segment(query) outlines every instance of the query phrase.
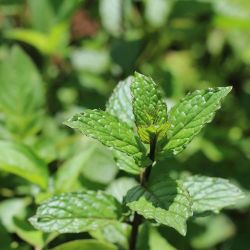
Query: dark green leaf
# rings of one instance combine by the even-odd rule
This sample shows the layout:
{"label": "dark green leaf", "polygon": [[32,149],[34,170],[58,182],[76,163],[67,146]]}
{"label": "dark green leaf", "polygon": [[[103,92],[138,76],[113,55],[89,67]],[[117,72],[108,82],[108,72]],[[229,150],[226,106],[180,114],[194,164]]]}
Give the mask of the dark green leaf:
{"label": "dark green leaf", "polygon": [[161,224],[169,226],[176,229],[180,233],[185,236],[186,232],[186,220],[192,215],[191,204],[191,199],[188,193],[184,188],[181,183],[167,178],[166,177],[162,177],[154,180],[144,187],[139,185],[131,189],[128,193],[126,197],[126,203],[129,208],[141,215],[147,219],[152,219]]}

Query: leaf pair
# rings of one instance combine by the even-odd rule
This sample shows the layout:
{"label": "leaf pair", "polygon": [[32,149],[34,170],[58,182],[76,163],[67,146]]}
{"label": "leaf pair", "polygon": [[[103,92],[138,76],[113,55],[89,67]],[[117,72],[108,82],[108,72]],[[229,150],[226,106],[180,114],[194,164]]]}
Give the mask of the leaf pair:
{"label": "leaf pair", "polygon": [[138,185],[130,190],[127,195],[125,200],[128,207],[142,216],[147,219],[152,219],[158,223],[175,228],[180,234],[185,235],[187,227],[186,222],[193,214],[198,215],[208,212],[217,212],[223,208],[235,204],[238,200],[243,198],[244,196],[240,189],[236,186],[232,184],[227,180],[220,178],[214,178],[202,176],[197,176],[189,177],[181,181],[175,181],[163,176],[152,180],[145,186]]}
{"label": "leaf pair", "polygon": [[[86,135],[94,138],[100,141],[105,145],[114,149],[118,165],[121,169],[137,175],[140,171],[140,167],[146,167],[149,163],[149,159],[156,160],[172,155],[180,153],[202,129],[206,123],[210,122],[214,116],[216,111],[220,108],[221,101],[230,91],[232,87],[211,88],[204,90],[198,90],[188,94],[167,113],[167,107],[164,98],[157,85],[150,77],[135,73],[134,77],[129,77],[124,81],[120,82],[108,102],[106,112],[98,110],[87,110],[83,114],[77,115],[70,119],[65,124],[73,128],[78,129]],[[144,144],[149,144],[153,150],[151,157]],[[134,134],[133,128],[136,128],[138,136]]]}
{"label": "leaf pair", "polygon": [[[210,211],[217,212],[225,207],[235,204],[237,200],[243,198],[243,195],[239,188],[224,179],[199,176],[188,177],[182,181],[176,181],[163,176],[150,181],[144,186],[138,185],[130,189],[127,194],[125,200],[125,204],[133,211],[143,216],[144,218],[156,221],[158,223],[174,228],[182,235],[186,235],[186,221],[192,216],[193,212],[197,215]],[[115,198],[103,192],[85,191],[86,192],[71,193],[63,194],[52,198],[39,207],[35,216],[30,219],[34,227],[45,232],[73,233],[84,232],[90,232],[105,229],[108,225],[116,228],[118,231],[122,232],[127,229],[121,221],[122,219],[122,207]]]}

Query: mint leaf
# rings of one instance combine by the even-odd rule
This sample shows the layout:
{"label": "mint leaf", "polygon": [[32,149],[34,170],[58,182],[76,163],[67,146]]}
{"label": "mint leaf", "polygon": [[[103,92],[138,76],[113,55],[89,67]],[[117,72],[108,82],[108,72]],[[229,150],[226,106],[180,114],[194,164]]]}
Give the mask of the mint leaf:
{"label": "mint leaf", "polygon": [[129,126],[133,127],[135,126],[134,121],[134,115],[132,109],[132,98],[130,88],[132,77],[130,76],[124,80],[119,82],[109,99],[106,106],[106,111],[111,114],[117,117],[122,121],[126,122]]}
{"label": "mint leaf", "polygon": [[47,165],[39,158],[26,146],[22,144],[11,142],[4,141],[0,141],[0,170],[17,175],[45,189],[47,187],[48,179],[48,172]]}
{"label": "mint leaf", "polygon": [[121,203],[122,203],[123,199],[126,195],[127,193],[130,189],[138,184],[135,179],[127,177],[121,177],[117,179],[116,178],[113,182],[112,181],[108,187],[107,186],[106,192],[110,194],[114,197]]}
{"label": "mint leaf", "polygon": [[118,248],[111,244],[106,243],[97,241],[98,240],[76,240],[68,242],[67,242],[56,247],[51,250],[118,250]]}
{"label": "mint leaf", "polygon": [[132,129],[125,123],[119,120],[114,116],[106,112],[99,110],[86,110],[84,113],[73,116],[72,118],[65,122],[65,124],[72,128],[80,130],[84,134],[98,140],[105,145],[111,148],[115,149],[133,157],[136,163],[143,163],[138,165],[144,165],[148,163],[148,160],[145,155],[146,154],[146,150],[141,142],[136,138]]}
{"label": "mint leaf", "polygon": [[119,249],[128,249],[128,239],[130,235],[131,231],[131,226],[127,224],[123,223],[118,223],[114,224],[111,224],[106,226],[101,229],[93,231],[90,232],[90,235],[96,239],[102,241],[108,242],[116,245],[119,246]]}
{"label": "mint leaf", "polygon": [[137,165],[135,161],[132,157],[125,154],[119,151],[114,151],[113,153],[115,161],[119,169],[120,169],[131,174],[136,175],[140,174],[141,170],[141,168]]}
{"label": "mint leaf", "polygon": [[180,182],[164,177],[150,182],[144,187],[139,185],[135,187],[128,191],[125,201],[128,207],[132,210],[136,212],[141,215],[147,219],[153,219],[157,222],[161,224],[169,226],[177,230],[180,234],[185,235],[186,233],[186,220],[192,215],[191,204],[191,199],[188,193],[184,188]]}
{"label": "mint leaf", "polygon": [[192,208],[194,212],[201,213],[207,211],[214,211],[216,212],[227,206],[234,205],[238,200],[243,198],[244,196],[241,190],[236,186],[230,183],[228,180],[220,178],[215,178],[203,176],[191,176],[184,180],[183,184],[188,191],[193,201],[193,205]]}
{"label": "mint leaf", "polygon": [[162,126],[166,127],[167,121],[167,107],[163,99],[163,97],[154,81],[151,78],[135,72],[135,76],[132,80],[131,87],[131,91],[133,98],[133,111],[135,118],[135,122],[138,129],[138,133],[143,142],[150,143],[152,136],[157,135],[161,129],[162,131]]}
{"label": "mint leaf", "polygon": [[[0,112],[4,113],[6,125],[10,131],[21,136],[33,134],[40,128],[41,122],[40,118],[43,111],[42,110],[45,98],[43,84],[40,74],[30,58],[26,55],[24,51],[18,47],[13,47],[8,56],[0,64]],[[12,72],[14,68],[15,73]]]}
{"label": "mint leaf", "polygon": [[216,111],[221,107],[221,100],[231,91],[232,87],[219,87],[217,88],[210,88],[206,90],[197,90],[187,95],[176,105],[170,110],[169,115],[169,122],[171,125],[167,133],[167,138],[165,138],[166,144],[162,150],[158,147],[159,156],[162,156],[170,154],[176,154],[180,153],[193,138],[194,136],[198,134],[205,125],[207,123],[211,122],[214,116]]}
{"label": "mint leaf", "polygon": [[121,208],[118,202],[111,196],[100,191],[96,192],[92,191],[85,191],[87,192],[70,193],[66,193],[52,198],[38,207],[36,215],[30,219],[31,224],[37,229],[46,232],[51,232],[55,231],[61,233],[75,233],[95,230],[110,224],[115,224],[121,215]]}

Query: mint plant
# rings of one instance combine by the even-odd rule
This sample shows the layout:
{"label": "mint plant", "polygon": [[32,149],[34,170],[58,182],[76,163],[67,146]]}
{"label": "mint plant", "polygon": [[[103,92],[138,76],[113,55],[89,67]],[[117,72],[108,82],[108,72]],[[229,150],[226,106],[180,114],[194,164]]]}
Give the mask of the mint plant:
{"label": "mint plant", "polygon": [[[244,196],[237,186],[222,178],[208,177],[196,175],[178,179],[170,178],[167,165],[164,173],[152,175],[161,160],[178,154],[185,148],[207,123],[211,122],[216,112],[221,106],[221,101],[231,91],[231,87],[210,88],[205,90],[197,90],[187,95],[169,111],[159,87],[151,78],[138,73],[134,75],[119,83],[109,100],[105,111],[99,110],[86,110],[82,113],[74,116],[65,122],[66,125],[81,132],[86,136],[96,139],[109,148],[113,153],[119,168],[134,176],[139,183],[130,188],[121,201],[104,191],[85,191],[61,194],[53,197],[39,206],[35,215],[30,220],[34,227],[45,232],[71,233],[88,232],[93,236],[98,232],[103,232],[108,228],[112,231],[119,232],[125,239],[125,243],[103,246],[102,242],[94,248],[99,249],[117,249],[116,245],[123,249],[133,250],[138,249],[144,249],[139,242],[139,234],[143,227],[149,223],[164,225],[174,229],[185,236],[187,229],[187,221],[190,217],[203,215],[208,212],[217,212],[223,208],[232,205]],[[106,235],[104,238],[111,243],[118,243],[115,239]]]}

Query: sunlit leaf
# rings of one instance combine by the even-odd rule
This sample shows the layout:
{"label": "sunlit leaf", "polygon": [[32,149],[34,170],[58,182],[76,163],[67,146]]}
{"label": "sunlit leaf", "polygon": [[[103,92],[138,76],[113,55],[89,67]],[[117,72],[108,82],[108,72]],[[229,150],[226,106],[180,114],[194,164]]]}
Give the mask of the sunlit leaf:
{"label": "sunlit leaf", "polygon": [[72,233],[85,232],[95,230],[99,228],[102,228],[110,224],[114,224],[118,223],[118,220],[121,215],[121,208],[118,202],[113,197],[102,192],[86,191],[87,192],[67,193],[57,196],[52,197],[52,198],[38,207],[36,215],[30,218],[30,221],[34,227],[42,231],[47,232]]}

